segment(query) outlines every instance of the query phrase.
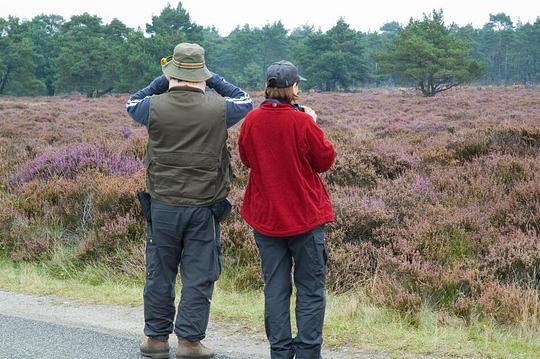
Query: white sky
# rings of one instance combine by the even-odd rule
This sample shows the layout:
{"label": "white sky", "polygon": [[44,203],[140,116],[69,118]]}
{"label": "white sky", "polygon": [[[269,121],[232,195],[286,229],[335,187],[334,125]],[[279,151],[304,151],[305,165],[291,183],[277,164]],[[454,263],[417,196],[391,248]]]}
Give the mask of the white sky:
{"label": "white sky", "polygon": [[[476,27],[480,27],[489,20],[489,14],[503,12],[510,15],[515,24],[519,18],[523,22],[533,22],[540,14],[540,0],[408,0],[396,1],[380,0],[370,1],[336,0],[325,1],[309,0],[233,0],[223,1],[185,0],[181,2],[194,22],[204,26],[215,25],[222,35],[226,35],[238,25],[248,24],[258,27],[280,20],[288,30],[307,23],[325,31],[334,25],[339,18],[343,17],[354,28],[361,31],[376,30],[385,23],[394,20],[403,24],[407,23],[410,17],[420,18],[424,12],[429,12],[434,8],[444,10],[446,24],[454,22],[460,25],[471,24]],[[150,23],[152,15],[158,15],[169,2],[174,8],[179,1],[173,0],[37,0],[0,0],[0,17],[5,18],[10,15],[25,19],[29,19],[38,14],[58,14],[67,19],[73,15],[79,15],[85,12],[99,16],[106,24],[116,17],[129,27],[145,29],[145,23]]]}

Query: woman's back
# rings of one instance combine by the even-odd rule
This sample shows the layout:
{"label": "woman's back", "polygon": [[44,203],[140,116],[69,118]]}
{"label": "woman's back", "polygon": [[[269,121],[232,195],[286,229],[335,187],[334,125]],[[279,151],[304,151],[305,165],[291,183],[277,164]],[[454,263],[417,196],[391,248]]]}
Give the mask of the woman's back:
{"label": "woman's back", "polygon": [[248,114],[242,126],[239,142],[240,155],[244,164],[250,168],[250,176],[241,212],[243,218],[256,230],[266,235],[282,237],[304,233],[320,225],[333,220],[333,212],[327,192],[318,174],[329,169],[334,160],[335,154],[332,144],[326,140],[323,133],[308,114],[299,111],[290,104],[272,100],[267,100],[257,109]]}

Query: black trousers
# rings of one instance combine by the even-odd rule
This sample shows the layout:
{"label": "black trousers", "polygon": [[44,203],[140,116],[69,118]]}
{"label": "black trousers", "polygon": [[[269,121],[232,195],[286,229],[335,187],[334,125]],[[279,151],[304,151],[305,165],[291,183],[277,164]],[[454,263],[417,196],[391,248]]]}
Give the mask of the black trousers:
{"label": "black trousers", "polygon": [[[265,310],[265,326],[267,337],[270,343],[272,359],[289,359],[295,357],[299,359],[317,359],[321,358],[322,332],[325,309],[325,284],[327,253],[325,243],[325,234],[324,227],[319,227],[309,232],[301,235],[283,238],[267,237],[255,231],[255,238],[261,257],[264,280]],[[290,317],[290,299],[292,291],[291,272],[294,264],[293,278],[297,293],[295,314],[298,331],[296,337],[292,339]]]}
{"label": "black trousers", "polygon": [[[219,224],[209,208],[177,207],[152,201],[151,210],[151,223],[148,229],[146,253],[146,278],[144,292],[144,301],[145,335],[164,342],[173,331],[177,336],[193,341],[201,340],[205,337],[209,316],[210,305],[215,281],[220,277],[223,263]],[[175,321],[175,284],[179,268],[182,284],[181,297]]]}

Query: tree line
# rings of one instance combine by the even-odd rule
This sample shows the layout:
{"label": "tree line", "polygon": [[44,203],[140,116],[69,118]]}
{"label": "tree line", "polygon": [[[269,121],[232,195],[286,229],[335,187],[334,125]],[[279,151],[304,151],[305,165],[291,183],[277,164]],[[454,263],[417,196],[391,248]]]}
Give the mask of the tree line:
{"label": "tree line", "polygon": [[536,84],[540,82],[540,17],[533,23],[514,23],[510,17],[502,13],[489,16],[489,21],[481,28],[444,23],[442,10],[432,12],[417,20],[412,19],[404,26],[396,22],[385,23],[378,31],[365,33],[355,30],[341,18],[332,28],[324,32],[312,26],[305,25],[288,31],[280,21],[260,27],[238,26],[227,36],[221,36],[215,27],[204,27],[194,23],[183,5],[179,2],[176,7],[168,5],[143,28],[132,29],[116,19],[106,24],[97,16],[86,13],[66,19],[58,15],[39,15],[28,21],[10,16],[6,19],[0,18],[0,95],[30,96],[39,95],[55,95],[77,92],[93,97],[112,92],[131,92],[146,85],[151,79],[160,74],[159,59],[171,54],[175,45],[184,41],[200,43],[205,49],[209,68],[244,88],[254,90],[263,88],[265,70],[270,63],[286,58],[297,64],[301,72],[308,80],[302,87],[326,91],[347,91],[366,86],[411,85],[421,90],[424,95],[429,96],[457,85],[472,81],[482,84],[506,85],[511,84]]}

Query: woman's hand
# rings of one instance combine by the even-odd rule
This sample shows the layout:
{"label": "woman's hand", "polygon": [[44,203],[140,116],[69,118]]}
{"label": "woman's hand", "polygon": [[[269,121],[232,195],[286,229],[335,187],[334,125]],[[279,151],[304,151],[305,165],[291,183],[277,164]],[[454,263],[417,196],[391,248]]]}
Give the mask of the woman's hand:
{"label": "woman's hand", "polygon": [[302,106],[304,110],[304,112],[311,116],[313,119],[316,124],[317,122],[317,115],[315,111],[310,107],[304,106]]}

